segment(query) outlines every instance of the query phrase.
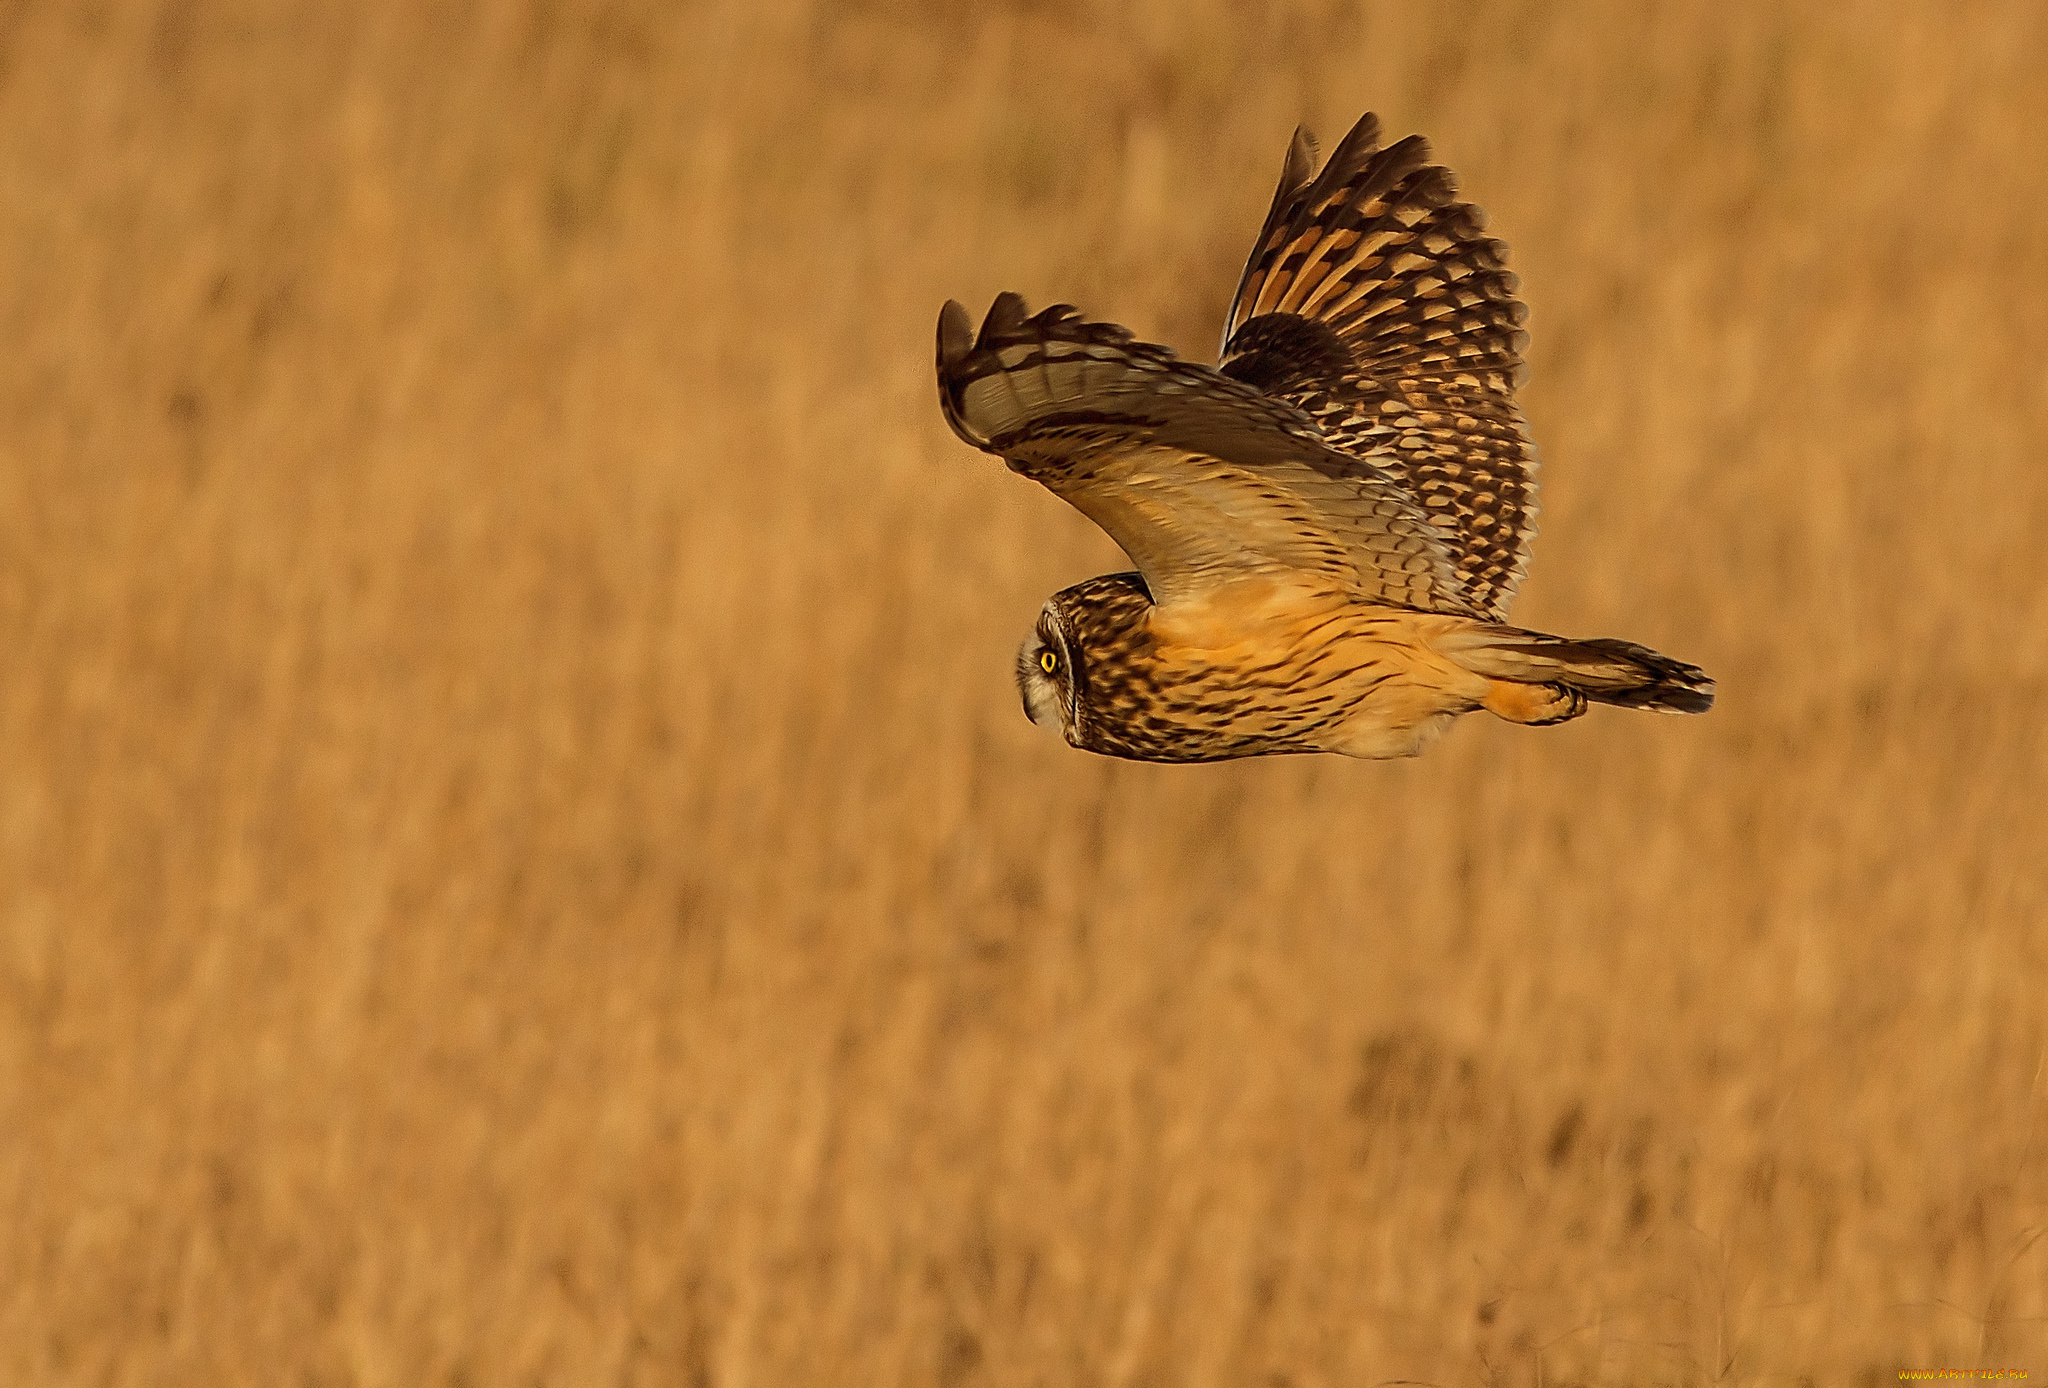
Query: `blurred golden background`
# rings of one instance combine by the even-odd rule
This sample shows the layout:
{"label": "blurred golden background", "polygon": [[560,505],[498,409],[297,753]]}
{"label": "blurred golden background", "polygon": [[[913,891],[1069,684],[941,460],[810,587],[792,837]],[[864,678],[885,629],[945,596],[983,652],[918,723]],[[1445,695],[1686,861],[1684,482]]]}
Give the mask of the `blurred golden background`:
{"label": "blurred golden background", "polygon": [[[2048,595],[2047,12],[2035,5],[1222,4],[383,3],[174,0],[0,8],[0,637],[0,1380],[12,1384],[1192,1385],[1886,1383],[1915,1367],[2048,1368]],[[1193,769],[1115,764],[1062,749],[1022,719],[1009,662],[1048,592],[1122,562],[1086,521],[946,433],[932,386],[931,326],[945,297],[1066,299],[1205,360],[1296,121],[1334,140],[1363,109],[1429,137],[1511,247],[1533,315],[1527,408],[1546,460],[1543,533],[1516,618],[1530,627],[1648,642],[1719,676],[1721,704],[1699,720],[1604,711],[1546,732],[1474,718],[1412,764],[1301,758]]]}

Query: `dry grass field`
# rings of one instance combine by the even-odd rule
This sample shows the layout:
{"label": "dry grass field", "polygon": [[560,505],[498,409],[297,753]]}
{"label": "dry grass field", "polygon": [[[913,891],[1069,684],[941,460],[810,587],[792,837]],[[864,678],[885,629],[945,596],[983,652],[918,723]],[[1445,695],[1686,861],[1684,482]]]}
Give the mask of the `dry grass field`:
{"label": "dry grass field", "polygon": [[[1908,1368],[2048,1368],[2048,80],[2048,11],[2035,4],[903,4],[15,0],[0,8],[0,1375],[5,1385],[877,1385],[1892,1384]],[[1528,412],[1546,456],[1544,529],[1516,617],[1532,627],[1645,641],[1716,673],[1722,702],[1698,720],[1603,711],[1551,731],[1470,718],[1419,762],[1297,758],[1190,769],[1116,764],[1059,748],[1020,716],[1009,663],[1046,593],[1121,562],[1086,521],[946,433],[931,384],[931,325],[945,297],[1067,299],[1204,359],[1297,120],[1333,139],[1365,108],[1430,138],[1511,247],[1533,315]]]}

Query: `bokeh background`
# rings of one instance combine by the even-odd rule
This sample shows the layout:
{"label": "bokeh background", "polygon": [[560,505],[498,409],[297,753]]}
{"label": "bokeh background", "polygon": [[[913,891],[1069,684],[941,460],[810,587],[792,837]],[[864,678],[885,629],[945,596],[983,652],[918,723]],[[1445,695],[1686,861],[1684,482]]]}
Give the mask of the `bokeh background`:
{"label": "bokeh background", "polygon": [[[1911,1368],[2048,1368],[2048,468],[2048,11],[2032,4],[877,4],[108,2],[0,7],[0,1379],[12,1384],[1243,1385],[1891,1382]],[[1204,360],[1297,120],[1333,140],[1364,109],[1430,138],[1511,247],[1533,313],[1527,410],[1546,456],[1543,532],[1517,617],[1536,628],[1637,639],[1709,667],[1722,702],[1699,720],[1604,711],[1544,732],[1473,718],[1412,764],[1301,758],[1194,769],[1115,764],[1062,749],[1021,718],[1009,661],[1045,594],[1121,562],[1084,520],[949,436],[934,404],[931,327],[944,297],[1068,299]]]}

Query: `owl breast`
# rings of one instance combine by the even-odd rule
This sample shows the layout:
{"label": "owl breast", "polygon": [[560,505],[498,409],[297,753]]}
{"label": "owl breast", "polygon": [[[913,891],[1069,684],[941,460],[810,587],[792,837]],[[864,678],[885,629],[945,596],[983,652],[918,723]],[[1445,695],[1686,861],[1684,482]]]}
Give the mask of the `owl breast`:
{"label": "owl breast", "polygon": [[1104,754],[1147,761],[1201,762],[1280,753],[1328,751],[1368,757],[1411,756],[1431,743],[1457,714],[1478,706],[1486,683],[1432,650],[1433,629],[1458,619],[1352,603],[1334,595],[1282,591],[1225,593],[1222,601],[1172,610],[1154,607],[1136,575],[1111,575],[1064,590],[1053,602],[1073,654],[1077,714],[1067,734],[1073,745]]}

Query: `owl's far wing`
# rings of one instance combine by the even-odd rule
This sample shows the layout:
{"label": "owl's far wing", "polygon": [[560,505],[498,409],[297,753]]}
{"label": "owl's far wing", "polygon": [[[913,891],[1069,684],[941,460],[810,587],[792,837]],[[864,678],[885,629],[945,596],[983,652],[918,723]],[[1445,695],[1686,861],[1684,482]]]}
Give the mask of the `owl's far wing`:
{"label": "owl's far wing", "polygon": [[1088,516],[1126,550],[1160,605],[1196,601],[1238,578],[1267,577],[1341,591],[1352,599],[1432,610],[1469,612],[1434,526],[1392,480],[1365,460],[1330,448],[1297,408],[1140,341],[1118,325],[1082,320],[1070,305],[1056,305],[1028,319],[1023,299],[1007,293],[998,297],[976,337],[960,304],[948,302],[938,327],[938,372],[942,409],[958,437],[1038,481]]}
{"label": "owl's far wing", "polygon": [[1220,372],[1303,409],[1332,446],[1370,458],[1411,493],[1444,537],[1468,600],[1485,616],[1501,619],[1525,572],[1536,515],[1535,450],[1512,394],[1522,378],[1523,309],[1501,243],[1486,236],[1480,209],[1456,200],[1451,172],[1429,163],[1429,146],[1416,136],[1380,150],[1378,122],[1370,113],[1361,119],[1312,180],[1313,144],[1297,130],[1273,204],[1246,267],[1224,328]]}

